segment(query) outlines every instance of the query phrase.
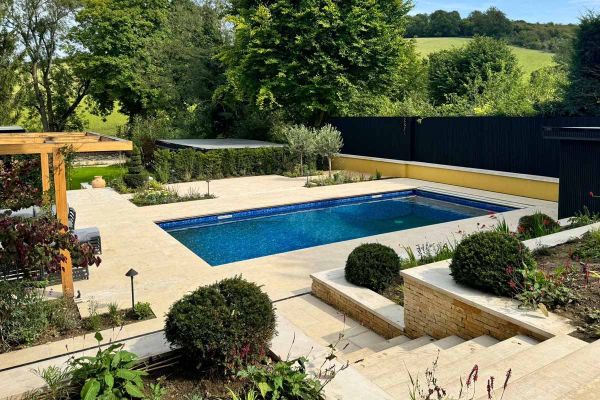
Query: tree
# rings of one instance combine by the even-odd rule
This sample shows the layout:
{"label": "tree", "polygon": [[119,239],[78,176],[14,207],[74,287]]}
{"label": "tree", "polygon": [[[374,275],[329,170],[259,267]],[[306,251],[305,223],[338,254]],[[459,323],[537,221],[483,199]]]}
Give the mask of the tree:
{"label": "tree", "polygon": [[59,131],[82,128],[82,122],[77,118],[76,109],[87,94],[91,81],[77,74],[77,63],[71,55],[71,49],[67,44],[67,33],[78,4],[73,0],[15,0],[8,8],[6,14],[6,26],[17,38],[26,58],[27,79],[24,83],[24,90],[27,97],[27,103],[39,116],[44,131]]}
{"label": "tree", "polygon": [[566,107],[569,112],[573,114],[588,115],[600,115],[600,14],[590,12],[582,18],[576,36],[573,46],[572,57],[569,70],[570,86],[568,90]]}
{"label": "tree", "polygon": [[429,35],[436,37],[454,37],[459,35],[461,30],[461,19],[460,14],[456,11],[448,12],[441,10],[437,10],[430,15],[429,30]]}
{"label": "tree", "polygon": [[79,44],[77,55],[80,61],[81,73],[94,83],[88,91],[96,103],[96,113],[105,114],[112,112],[115,101],[119,102],[122,112],[130,117],[149,114],[166,103],[163,96],[167,93],[161,89],[161,77],[163,73],[161,66],[153,63],[152,50],[160,41],[167,19],[169,4],[167,0],[83,0],[83,6],[76,14],[76,24],[70,36]]}
{"label": "tree", "polygon": [[504,42],[492,38],[482,37],[477,37],[463,47],[432,53],[429,57],[429,93],[434,104],[443,104],[451,95],[460,96],[466,95],[469,83],[479,79],[483,82],[487,81],[492,74],[501,73],[508,75],[515,79],[519,78],[521,74],[516,57]]}
{"label": "tree", "polygon": [[415,14],[417,15],[407,17],[406,37],[410,37],[414,38],[419,37],[425,37],[429,35],[430,30],[429,23],[430,25],[429,14]]}
{"label": "tree", "polygon": [[327,158],[328,162],[329,178],[332,174],[332,158],[339,153],[343,145],[342,133],[330,124],[326,124],[326,125],[317,130],[315,144],[317,154]]}
{"label": "tree", "polygon": [[232,3],[232,16],[228,19],[234,28],[234,45],[222,52],[220,58],[227,67],[227,88],[241,102],[245,102],[261,110],[283,110],[286,118],[292,121],[304,121],[320,125],[327,115],[335,114],[346,105],[352,95],[364,91],[383,94],[389,92],[394,73],[403,62],[410,49],[408,42],[403,38],[406,12],[410,9],[410,3],[399,0],[382,0],[377,2],[361,0],[339,2],[331,0],[307,0],[300,3],[281,0],[262,2],[251,0],[239,0]]}
{"label": "tree", "polygon": [[10,125],[16,123],[19,119],[23,102],[22,79],[21,71],[23,59],[17,50],[17,38],[14,32],[8,31],[5,26],[5,16],[6,10],[0,6],[0,81],[2,84],[0,87],[0,125]]}
{"label": "tree", "polygon": [[484,12],[476,11],[472,12],[468,17],[470,30],[472,30],[472,34],[477,35],[488,36],[496,38],[503,38],[509,35],[512,30],[512,23],[501,10],[494,7],[491,7]]}
{"label": "tree", "polygon": [[291,126],[287,126],[283,128],[283,136],[286,140],[289,151],[294,155],[298,156],[300,161],[301,175],[304,175],[304,160],[314,154],[316,147],[316,137],[314,129],[301,125],[293,125]]}

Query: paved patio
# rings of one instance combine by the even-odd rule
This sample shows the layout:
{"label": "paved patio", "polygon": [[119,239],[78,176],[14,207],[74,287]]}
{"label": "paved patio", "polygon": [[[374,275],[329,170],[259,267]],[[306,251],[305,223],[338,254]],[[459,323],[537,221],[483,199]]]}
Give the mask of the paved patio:
{"label": "paved patio", "polygon": [[[121,195],[109,189],[69,191],[68,196],[69,204],[77,209],[77,227],[97,226],[101,232],[103,243],[103,261],[100,267],[91,269],[89,280],[75,283],[75,291],[80,290],[84,301],[94,299],[102,306],[114,301],[126,308],[130,303],[129,279],[124,276],[129,268],[135,268],[140,274],[135,278],[136,300],[150,302],[158,318],[124,327],[122,331],[116,332],[110,330],[103,333],[107,340],[116,337],[125,338],[163,329],[163,317],[172,303],[200,285],[208,284],[228,276],[242,274],[245,278],[260,284],[274,301],[309,292],[311,283],[309,275],[315,272],[343,267],[350,251],[361,243],[377,241],[401,251],[402,246],[415,246],[426,242],[435,243],[459,238],[458,231],[467,232],[477,230],[482,225],[491,225],[495,221],[486,216],[374,236],[233,263],[217,267],[210,266],[156,225],[157,221],[323,199],[421,187],[452,192],[456,194],[518,204],[526,208],[504,213],[507,222],[515,227],[518,217],[538,209],[556,217],[558,207],[555,203],[410,179],[390,179],[308,189],[303,187],[305,179],[276,176],[262,176],[215,181],[211,183],[211,192],[217,195],[216,199],[138,208]],[[91,338],[79,337],[0,355],[0,366],[7,367],[81,348],[91,345]],[[291,321],[304,311],[297,307],[282,307],[280,312]],[[189,187],[206,185],[200,182],[177,185],[178,190],[185,190]],[[81,309],[85,315],[87,308],[83,302]]]}

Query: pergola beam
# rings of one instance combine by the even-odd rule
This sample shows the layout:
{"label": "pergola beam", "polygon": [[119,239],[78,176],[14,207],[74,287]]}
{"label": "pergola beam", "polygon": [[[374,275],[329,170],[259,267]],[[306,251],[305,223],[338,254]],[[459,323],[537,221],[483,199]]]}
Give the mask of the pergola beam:
{"label": "pergola beam", "polygon": [[[39,154],[42,180],[42,186],[44,193],[50,189],[50,175],[49,154],[52,154],[53,174],[56,210],[57,217],[61,224],[68,227],[68,212],[66,174],[66,168],[63,150],[66,146],[71,152],[102,152],[131,151],[133,146],[131,141],[110,137],[88,132],[54,133],[41,132],[39,133],[13,133],[0,135],[0,155]],[[66,260],[61,265],[61,274],[63,295],[67,297],[73,297],[74,293],[71,256],[67,250],[60,250]]]}

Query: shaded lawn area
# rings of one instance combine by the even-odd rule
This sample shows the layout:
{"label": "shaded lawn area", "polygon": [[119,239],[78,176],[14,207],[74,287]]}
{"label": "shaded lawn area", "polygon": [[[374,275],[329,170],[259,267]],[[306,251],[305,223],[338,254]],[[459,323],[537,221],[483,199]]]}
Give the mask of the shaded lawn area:
{"label": "shaded lawn area", "polygon": [[70,172],[68,186],[69,190],[76,190],[81,188],[80,184],[84,182],[91,182],[94,178],[94,176],[101,175],[107,182],[114,178],[122,176],[126,170],[124,166],[120,165],[114,165],[110,166],[90,166],[74,167]]}

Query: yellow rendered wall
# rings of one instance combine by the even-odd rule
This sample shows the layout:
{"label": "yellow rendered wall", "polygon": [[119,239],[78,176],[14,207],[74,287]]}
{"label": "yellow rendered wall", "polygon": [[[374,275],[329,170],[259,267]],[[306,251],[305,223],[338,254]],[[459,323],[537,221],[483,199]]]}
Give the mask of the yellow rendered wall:
{"label": "yellow rendered wall", "polygon": [[389,177],[410,178],[454,185],[520,196],[552,201],[558,201],[558,183],[481,173],[440,168],[433,166],[412,165],[399,162],[390,162],[375,160],[360,159],[351,157],[337,157],[333,163],[333,168],[374,174],[377,170],[384,176]]}

